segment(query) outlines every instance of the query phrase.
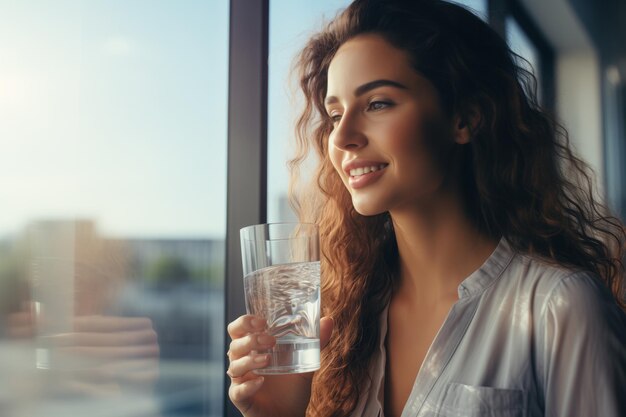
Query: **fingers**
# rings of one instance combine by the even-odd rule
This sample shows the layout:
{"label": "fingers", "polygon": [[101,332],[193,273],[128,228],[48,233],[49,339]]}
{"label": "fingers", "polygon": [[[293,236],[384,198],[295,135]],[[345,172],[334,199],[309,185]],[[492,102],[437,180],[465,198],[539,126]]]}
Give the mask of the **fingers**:
{"label": "fingers", "polygon": [[[253,351],[268,349],[275,345],[276,339],[272,336],[266,333],[260,333],[266,328],[266,320],[260,317],[251,315],[244,315],[229,324],[227,329],[229,334],[232,339],[228,353],[231,363],[247,356]],[[250,365],[249,361],[253,359],[249,358],[246,362],[238,362],[238,366]],[[248,371],[236,373],[240,376]]]}
{"label": "fingers", "polygon": [[137,317],[96,316],[79,316],[74,319],[74,331],[78,333],[83,333],[91,332],[98,333],[115,332],[134,331],[152,329],[152,322],[149,318]]}
{"label": "fingers", "polygon": [[[140,388],[139,385],[149,386],[157,380],[159,373],[158,362],[154,360],[130,360],[110,362],[103,363],[97,366],[79,366],[70,374],[68,370],[63,376],[65,380],[79,381],[95,385],[118,383],[132,383],[137,384],[133,388]],[[82,363],[75,363],[75,365],[85,365]]]}
{"label": "fingers", "polygon": [[334,322],[332,317],[323,317],[320,321],[320,348],[323,349],[328,343],[332,334],[334,326]]}
{"label": "fingers", "polygon": [[69,381],[64,381],[54,388],[58,393],[65,395],[74,395],[89,398],[109,398],[119,396],[121,392],[120,388],[118,384],[101,384],[95,385],[90,383],[86,383],[82,381],[71,380]]}
{"label": "fingers", "polygon": [[67,333],[50,336],[46,338],[51,344],[58,347],[75,346],[100,346],[98,347],[114,346],[123,347],[127,346],[150,345],[154,345],[158,343],[158,338],[156,333],[152,328],[133,331],[108,332],[102,333],[91,332],[79,333]]}
{"label": "fingers", "polygon": [[227,373],[235,383],[235,380],[245,377],[250,372],[256,369],[259,369],[267,366],[269,359],[269,354],[256,354],[254,355],[249,355],[242,358],[231,361],[228,369]]}
{"label": "fingers", "polygon": [[159,358],[159,346],[155,344],[152,345],[120,346],[109,347],[95,346],[70,346],[59,349],[58,353],[70,358],[85,360],[101,361],[108,360],[139,359],[144,358]]}
{"label": "fingers", "polygon": [[266,333],[256,333],[254,334],[249,334],[241,338],[235,339],[231,342],[228,354],[230,359],[237,359],[249,354],[252,351],[269,349],[275,345],[276,341],[276,338]]}
{"label": "fingers", "polygon": [[119,361],[108,363],[103,366],[103,370],[107,372],[114,380],[118,381],[145,384],[151,384],[157,381],[159,374],[159,364],[157,360],[153,359],[143,359],[135,360],[131,360]]}
{"label": "fingers", "polygon": [[231,400],[242,412],[246,412],[250,405],[249,399],[260,389],[264,381],[264,377],[260,377],[251,379],[241,383],[232,382],[229,391],[229,396]]}
{"label": "fingers", "polygon": [[269,362],[269,354],[256,354],[255,351],[268,349],[275,345],[276,339],[272,336],[263,332],[266,327],[266,322],[263,318],[251,315],[244,315],[229,324],[227,330],[232,339],[228,355],[230,361],[227,373],[231,379],[231,385],[229,389],[229,397],[238,408],[244,412],[251,406],[250,400],[262,386],[264,378],[253,374],[254,370],[266,367]]}
{"label": "fingers", "polygon": [[237,339],[242,337],[250,333],[259,332],[264,330],[266,325],[266,321],[262,318],[257,316],[249,315],[241,316],[234,321],[229,324],[227,328],[229,334],[232,339]]}

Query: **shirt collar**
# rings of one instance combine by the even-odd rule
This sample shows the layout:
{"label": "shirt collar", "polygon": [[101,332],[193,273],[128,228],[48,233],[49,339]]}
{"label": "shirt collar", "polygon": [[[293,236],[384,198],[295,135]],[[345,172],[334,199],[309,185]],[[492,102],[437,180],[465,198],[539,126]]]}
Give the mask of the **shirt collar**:
{"label": "shirt collar", "polygon": [[460,299],[482,293],[483,291],[500,277],[515,255],[515,252],[508,241],[503,236],[494,251],[478,270],[475,271],[462,282],[458,288],[458,295]]}

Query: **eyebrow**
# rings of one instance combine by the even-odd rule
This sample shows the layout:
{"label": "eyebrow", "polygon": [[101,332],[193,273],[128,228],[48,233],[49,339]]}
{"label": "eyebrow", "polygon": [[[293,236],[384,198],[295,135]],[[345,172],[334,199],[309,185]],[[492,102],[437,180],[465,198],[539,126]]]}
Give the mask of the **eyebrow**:
{"label": "eyebrow", "polygon": [[[374,89],[384,86],[389,86],[394,87],[400,89],[407,90],[408,87],[398,82],[390,80],[384,79],[379,79],[364,84],[356,88],[353,93],[356,98]],[[339,101],[337,97],[333,96],[330,96],[325,99],[325,104],[327,105],[335,103]]]}

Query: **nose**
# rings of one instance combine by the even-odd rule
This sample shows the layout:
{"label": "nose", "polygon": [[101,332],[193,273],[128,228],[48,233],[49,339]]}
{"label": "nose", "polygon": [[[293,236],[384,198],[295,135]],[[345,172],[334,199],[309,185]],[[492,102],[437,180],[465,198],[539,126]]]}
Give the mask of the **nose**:
{"label": "nose", "polygon": [[331,143],[337,148],[343,150],[354,150],[364,146],[367,144],[367,139],[363,131],[363,130],[357,114],[346,112],[342,117],[338,125],[337,124],[331,134]]}

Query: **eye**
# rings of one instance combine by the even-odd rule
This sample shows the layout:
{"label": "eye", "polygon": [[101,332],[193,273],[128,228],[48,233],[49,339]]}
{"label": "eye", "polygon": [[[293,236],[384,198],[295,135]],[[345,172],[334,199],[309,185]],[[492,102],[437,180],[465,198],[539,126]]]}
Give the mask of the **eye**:
{"label": "eye", "polygon": [[329,119],[331,120],[333,124],[336,124],[340,122],[342,115],[340,114],[334,113],[329,115]]}
{"label": "eye", "polygon": [[372,111],[377,111],[382,110],[389,107],[393,105],[393,103],[385,101],[373,101],[368,104],[368,106],[367,110]]}

